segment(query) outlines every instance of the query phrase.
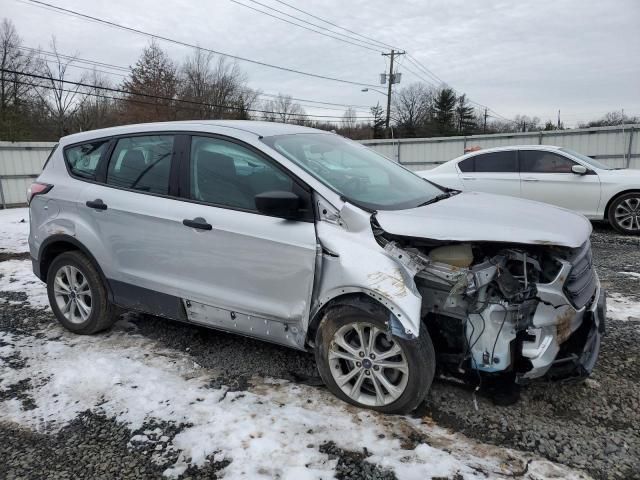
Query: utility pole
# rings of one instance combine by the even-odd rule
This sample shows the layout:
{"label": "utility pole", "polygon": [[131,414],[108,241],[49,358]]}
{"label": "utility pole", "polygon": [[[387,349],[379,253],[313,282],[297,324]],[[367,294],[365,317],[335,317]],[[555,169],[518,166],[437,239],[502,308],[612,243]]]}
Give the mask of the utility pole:
{"label": "utility pole", "polygon": [[483,133],[486,133],[487,123],[488,111],[486,107],[485,106],[484,113],[484,118]]}
{"label": "utility pole", "polygon": [[558,110],[558,116],[557,125],[557,129],[560,130],[561,128],[561,123],[560,110]]}
{"label": "utility pole", "polygon": [[407,52],[399,52],[392,49],[390,53],[384,53],[381,55],[390,57],[390,66],[389,73],[387,79],[388,86],[387,101],[387,106],[385,126],[388,132],[390,125],[390,112],[391,106],[392,84],[397,83],[395,77],[393,70],[394,64],[394,60],[396,56],[404,55]]}

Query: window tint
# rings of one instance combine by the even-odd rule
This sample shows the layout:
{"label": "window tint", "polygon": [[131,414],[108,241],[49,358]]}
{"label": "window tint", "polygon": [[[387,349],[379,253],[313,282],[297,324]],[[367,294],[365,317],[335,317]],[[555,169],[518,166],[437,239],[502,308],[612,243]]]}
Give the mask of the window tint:
{"label": "window tint", "polygon": [[65,150],[65,157],[72,173],[85,178],[95,179],[95,175],[99,160],[104,151],[107,148],[108,140],[94,142],[72,147]]}
{"label": "window tint", "polygon": [[517,172],[516,151],[501,151],[499,152],[492,152],[475,156],[475,172]]}
{"label": "window tint", "polygon": [[173,136],[165,135],[161,136],[141,136],[119,139],[109,161],[107,176],[107,184],[158,194],[168,194],[169,188],[170,169],[174,138]]}
{"label": "window tint", "polygon": [[461,172],[473,172],[475,169],[475,157],[472,157],[458,163]]}
{"label": "window tint", "polygon": [[521,172],[540,173],[572,173],[571,167],[576,163],[569,159],[551,152],[528,150],[524,150],[519,153]]}
{"label": "window tint", "polygon": [[267,161],[247,148],[226,140],[202,137],[193,137],[191,148],[191,176],[190,187],[191,198],[214,204],[255,211],[255,195],[269,191],[287,191],[299,194],[298,190],[290,177]]}

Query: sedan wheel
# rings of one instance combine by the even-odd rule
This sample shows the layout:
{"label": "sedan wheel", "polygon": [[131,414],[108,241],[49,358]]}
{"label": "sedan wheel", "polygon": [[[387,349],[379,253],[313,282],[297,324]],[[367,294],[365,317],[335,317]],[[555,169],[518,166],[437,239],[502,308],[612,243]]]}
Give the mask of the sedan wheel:
{"label": "sedan wheel", "polygon": [[640,193],[629,193],[621,196],[612,203],[609,209],[609,220],[613,227],[621,233],[632,234],[640,234]]}
{"label": "sedan wheel", "polygon": [[332,375],[336,383],[346,395],[356,402],[364,405],[375,406],[383,406],[391,404],[399,398],[405,390],[408,382],[409,367],[404,353],[401,346],[374,325],[367,323],[354,323],[343,326],[334,335],[328,355]]}

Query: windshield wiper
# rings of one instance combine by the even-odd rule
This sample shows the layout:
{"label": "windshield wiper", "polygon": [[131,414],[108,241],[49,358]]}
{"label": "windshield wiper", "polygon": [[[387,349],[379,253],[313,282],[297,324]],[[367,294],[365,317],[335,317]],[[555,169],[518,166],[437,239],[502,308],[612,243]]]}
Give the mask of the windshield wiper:
{"label": "windshield wiper", "polygon": [[456,193],[452,192],[445,192],[430,199],[418,205],[416,208],[424,206],[435,203],[439,201],[450,197],[454,195]]}

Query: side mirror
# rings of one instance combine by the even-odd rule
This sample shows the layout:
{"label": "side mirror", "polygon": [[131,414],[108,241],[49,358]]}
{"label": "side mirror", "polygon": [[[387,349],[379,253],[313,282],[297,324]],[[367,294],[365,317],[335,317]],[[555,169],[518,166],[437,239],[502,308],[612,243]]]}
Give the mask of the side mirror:
{"label": "side mirror", "polygon": [[579,175],[585,175],[587,172],[588,171],[586,167],[582,165],[581,165],[576,164],[572,166],[572,172]]}
{"label": "side mirror", "polygon": [[292,220],[300,217],[300,198],[294,193],[286,191],[268,191],[255,196],[255,204],[258,211],[266,215]]}

